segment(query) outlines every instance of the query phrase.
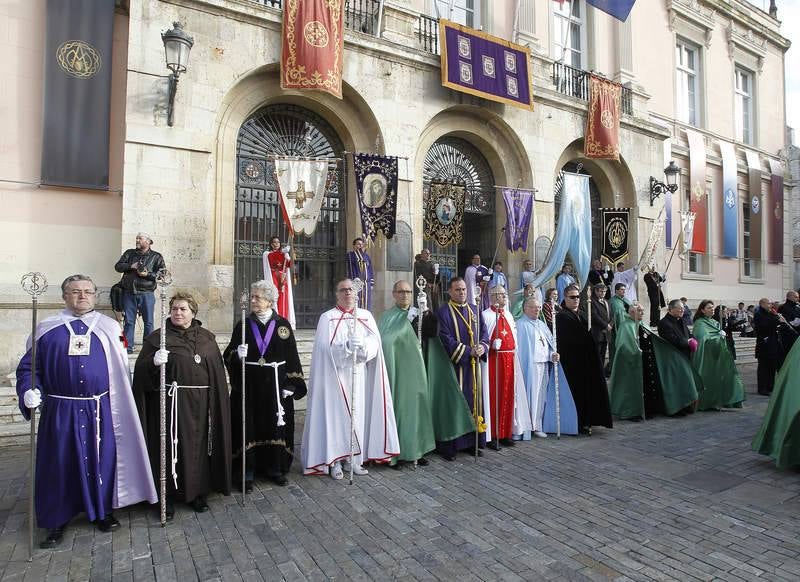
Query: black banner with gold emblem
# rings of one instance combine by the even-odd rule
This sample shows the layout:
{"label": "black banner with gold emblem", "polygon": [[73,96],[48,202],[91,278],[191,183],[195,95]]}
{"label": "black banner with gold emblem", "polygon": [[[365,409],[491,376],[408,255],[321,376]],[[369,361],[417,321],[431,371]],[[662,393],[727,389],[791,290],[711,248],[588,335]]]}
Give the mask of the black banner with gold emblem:
{"label": "black banner with gold emblem", "polygon": [[115,4],[114,0],[47,0],[47,32],[45,54],[44,113],[41,183],[51,185],[98,189],[107,189],[109,180],[109,142],[112,42]]}
{"label": "black banner with gold emblem", "polygon": [[465,187],[448,183],[432,182],[425,197],[424,212],[423,235],[426,240],[434,240],[439,246],[444,247],[452,243],[458,243],[462,240],[463,232],[463,220],[465,204]]}
{"label": "black banner with gold emblem", "polygon": [[602,230],[603,234],[601,258],[614,265],[625,258],[628,254],[629,224],[629,215],[630,209],[626,208],[600,208],[602,219]]}

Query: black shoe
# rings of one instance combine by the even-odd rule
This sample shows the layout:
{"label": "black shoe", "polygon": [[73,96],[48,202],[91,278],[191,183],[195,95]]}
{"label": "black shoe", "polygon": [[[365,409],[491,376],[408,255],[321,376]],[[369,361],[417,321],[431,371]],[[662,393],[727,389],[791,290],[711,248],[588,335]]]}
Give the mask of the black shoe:
{"label": "black shoe", "polygon": [[500,444],[507,447],[512,447],[516,445],[516,443],[511,439],[506,438],[508,439],[500,439]]}
{"label": "black shoe", "polygon": [[209,507],[204,496],[197,496],[190,504],[196,513],[203,513],[208,511]]}
{"label": "black shoe", "polygon": [[[283,474],[279,474],[277,475],[269,477],[271,481],[275,484],[279,486],[283,486],[287,485],[288,481],[288,479]],[[252,486],[252,481],[251,483],[251,488]]]}
{"label": "black shoe", "polygon": [[[489,441],[491,442],[487,443],[487,448],[488,448],[495,451],[500,451],[501,449],[500,445],[498,442],[494,441]],[[474,450],[473,453],[474,455]]]}
{"label": "black shoe", "polygon": [[392,469],[396,471],[401,471],[402,469],[402,463],[401,461],[397,461],[395,464],[391,464],[390,467]]}
{"label": "black shoe", "polygon": [[442,458],[446,461],[451,462],[455,460],[457,455],[453,454],[449,454],[439,453]]}
{"label": "black shoe", "polygon": [[67,526],[61,526],[63,527],[53,528],[48,530],[48,537],[38,545],[42,549],[51,549],[56,547],[60,543],[63,538],[64,531]]}
{"label": "black shoe", "polygon": [[417,460],[417,465],[420,466],[427,466],[429,465],[429,461],[425,458],[423,457]]}
{"label": "black shoe", "polygon": [[108,533],[115,530],[119,529],[121,527],[119,521],[111,514],[109,514],[104,518],[96,521],[95,524],[98,530],[104,533]]}
{"label": "black shoe", "polygon": [[253,480],[245,480],[245,493],[252,493],[254,487],[254,483]]}

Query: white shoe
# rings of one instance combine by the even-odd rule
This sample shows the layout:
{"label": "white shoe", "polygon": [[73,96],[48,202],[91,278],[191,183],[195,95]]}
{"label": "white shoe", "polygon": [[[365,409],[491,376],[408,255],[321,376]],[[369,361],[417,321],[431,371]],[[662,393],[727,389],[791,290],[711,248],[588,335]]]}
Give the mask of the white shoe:
{"label": "white shoe", "polygon": [[[364,468],[360,465],[353,465],[353,473],[356,475],[368,475],[368,470]],[[350,469],[350,465],[349,461],[343,461],[342,463],[344,471],[345,472],[349,473]]]}
{"label": "white shoe", "polygon": [[534,431],[533,435],[539,438],[547,438],[548,435],[545,433],[541,431]]}
{"label": "white shoe", "polygon": [[343,479],[343,471],[340,462],[335,462],[330,469],[330,474],[331,478],[335,480],[339,480]]}

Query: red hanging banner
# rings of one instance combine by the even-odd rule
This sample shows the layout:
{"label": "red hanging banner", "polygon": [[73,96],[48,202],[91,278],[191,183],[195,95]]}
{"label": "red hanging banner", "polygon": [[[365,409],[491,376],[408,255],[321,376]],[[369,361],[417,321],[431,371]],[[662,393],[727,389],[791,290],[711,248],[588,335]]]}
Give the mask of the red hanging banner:
{"label": "red hanging banner", "polygon": [[343,41],[343,0],[284,0],[281,63],[281,89],[304,89],[325,91],[342,99]]}
{"label": "red hanging banner", "polygon": [[619,160],[619,137],[621,85],[594,75],[590,75],[590,94],[584,144],[586,158]]}
{"label": "red hanging banner", "polygon": [[706,185],[706,157],[705,144],[703,135],[695,131],[687,129],[686,131],[689,144],[690,164],[690,211],[695,212],[695,217],[691,250],[697,253],[708,253],[707,245],[708,213],[708,199]]}

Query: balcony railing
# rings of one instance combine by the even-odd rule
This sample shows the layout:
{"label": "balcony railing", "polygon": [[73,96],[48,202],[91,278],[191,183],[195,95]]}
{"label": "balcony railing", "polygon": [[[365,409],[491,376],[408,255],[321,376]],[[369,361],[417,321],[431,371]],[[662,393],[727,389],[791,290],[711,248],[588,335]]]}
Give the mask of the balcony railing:
{"label": "balcony railing", "polygon": [[[380,11],[380,0],[346,0],[344,10],[344,24],[346,29],[374,36],[379,36],[378,24]],[[253,2],[268,7],[276,9],[282,9],[282,0],[249,0]]]}
{"label": "balcony railing", "polygon": [[[584,101],[589,101],[589,81],[590,73],[559,62],[554,62],[552,78],[556,90],[563,94],[578,98]],[[621,93],[621,108],[623,114],[632,115],[632,90],[628,87],[623,86]]]}
{"label": "balcony railing", "polygon": [[420,47],[425,51],[434,54],[440,54],[439,43],[439,20],[425,15],[420,15],[418,22],[418,26],[417,35]]}

